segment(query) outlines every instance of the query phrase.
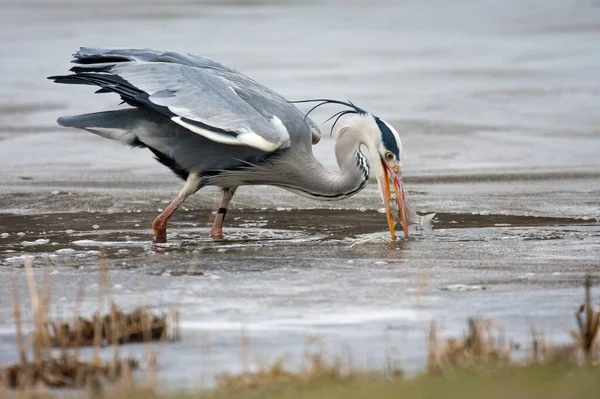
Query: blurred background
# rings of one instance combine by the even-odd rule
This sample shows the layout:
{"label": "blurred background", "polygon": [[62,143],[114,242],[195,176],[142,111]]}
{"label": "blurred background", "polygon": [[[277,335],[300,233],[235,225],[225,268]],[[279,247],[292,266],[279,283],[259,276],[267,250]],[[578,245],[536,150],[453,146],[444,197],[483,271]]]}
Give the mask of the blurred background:
{"label": "blurred background", "polygon": [[[56,297],[69,310],[75,280],[87,287],[84,311],[94,311],[100,245],[106,248],[118,303],[126,307],[145,301],[156,307],[181,306],[184,340],[167,348],[160,369],[171,381],[198,382],[194,366],[181,375],[181,367],[202,364],[205,370],[240,368],[240,329],[246,326],[253,350],[268,359],[287,352],[301,353],[308,334],[323,334],[356,350],[358,359],[380,364],[388,347],[383,336],[398,338],[403,366],[420,367],[424,362],[424,332],[432,319],[445,318],[448,330],[460,331],[467,316],[482,315],[498,319],[510,337],[527,342],[531,322],[550,324],[558,338],[568,341],[574,307],[580,301],[582,275],[598,272],[600,237],[600,5],[599,0],[376,0],[248,1],[156,0],[0,0],[0,233],[0,281],[22,273],[23,256],[35,256],[34,264],[52,269]],[[276,229],[272,241],[214,244],[204,238],[217,202],[217,190],[205,189],[185,202],[188,208],[174,217],[175,245],[162,257],[150,250],[150,221],[178,192],[182,183],[143,150],[134,150],[88,133],[60,128],[54,121],[60,116],[111,109],[120,102],[116,95],[93,95],[94,88],[53,84],[45,77],[67,72],[72,54],[79,46],[149,48],[202,54],[232,66],[290,99],[331,98],[351,101],[390,122],[400,134],[405,150],[404,172],[409,202],[419,211],[437,212],[440,218],[433,235],[418,235],[391,248],[380,241],[349,248],[353,244],[386,227],[375,185],[347,200],[335,204],[310,201],[271,187],[241,188],[236,195],[225,233]],[[0,360],[15,358],[10,301],[2,301],[0,308]],[[337,168],[327,123],[322,140],[313,150],[328,167]],[[177,279],[174,271],[187,269],[192,258],[198,260],[199,274],[187,280]],[[322,107],[312,118],[319,124],[339,109]],[[10,285],[0,283],[0,298],[11,298]],[[206,347],[216,349],[211,357],[198,357]],[[339,209],[317,214],[314,207]]]}
{"label": "blurred background", "polygon": [[[291,99],[326,97],[350,100],[393,123],[405,141],[407,174],[444,171],[498,172],[507,168],[529,172],[543,166],[561,170],[597,165],[600,79],[600,6],[596,0],[456,1],[428,0],[368,1],[185,1],[1,0],[0,39],[0,133],[60,131],[54,121],[57,116],[113,108],[118,102],[117,96],[94,96],[90,88],[56,86],[44,77],[65,72],[71,55],[79,46],[106,47],[145,47],[202,54],[230,65]],[[97,144],[131,157],[131,151],[86,137]],[[161,169],[145,153],[139,160],[144,166]],[[337,109],[322,110],[314,118],[319,123]],[[25,142],[10,153],[31,145]],[[323,155],[331,152],[324,144]],[[65,136],[52,135],[53,141]]]}

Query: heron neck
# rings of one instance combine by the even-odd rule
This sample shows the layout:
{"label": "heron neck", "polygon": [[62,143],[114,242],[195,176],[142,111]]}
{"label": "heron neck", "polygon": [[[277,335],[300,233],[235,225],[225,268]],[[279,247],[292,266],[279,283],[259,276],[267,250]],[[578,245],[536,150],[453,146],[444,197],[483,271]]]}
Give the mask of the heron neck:
{"label": "heron neck", "polygon": [[360,135],[352,130],[340,130],[335,146],[336,159],[340,169],[339,173],[331,171],[319,162],[312,154],[303,156],[300,162],[287,163],[294,166],[297,172],[289,174],[294,176],[293,185],[281,186],[289,190],[305,196],[320,200],[340,200],[351,196],[357,193],[365,187],[369,179],[369,163],[366,157],[360,151],[361,140]]}

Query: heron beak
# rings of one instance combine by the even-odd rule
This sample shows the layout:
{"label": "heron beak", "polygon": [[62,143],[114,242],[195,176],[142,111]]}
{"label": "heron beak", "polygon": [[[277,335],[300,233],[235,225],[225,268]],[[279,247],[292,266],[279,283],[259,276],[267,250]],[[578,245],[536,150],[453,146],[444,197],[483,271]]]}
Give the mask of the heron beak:
{"label": "heron beak", "polygon": [[398,219],[402,226],[405,238],[408,238],[409,234],[407,219],[407,212],[405,204],[405,198],[403,189],[401,172],[399,167],[392,169],[382,161],[383,176],[377,178],[378,180],[382,195],[389,229],[392,241],[396,240],[395,227],[395,223],[391,208],[392,197],[391,199],[390,179],[394,187],[398,209]]}

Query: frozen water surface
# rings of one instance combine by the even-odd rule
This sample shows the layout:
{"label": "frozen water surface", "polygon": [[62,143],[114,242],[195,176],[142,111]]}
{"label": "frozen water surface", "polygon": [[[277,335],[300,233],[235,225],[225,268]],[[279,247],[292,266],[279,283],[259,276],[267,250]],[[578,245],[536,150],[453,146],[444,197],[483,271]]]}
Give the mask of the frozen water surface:
{"label": "frozen water surface", "polygon": [[[13,278],[18,277],[23,309],[30,309],[22,267],[25,257],[32,256],[40,278],[45,270],[52,280],[54,315],[73,315],[78,285],[85,290],[83,313],[95,311],[100,261],[107,259],[115,301],[126,309],[146,304],[158,310],[180,308],[184,339],[166,345],[159,358],[161,378],[176,387],[209,383],[214,372],[240,370],[244,365],[242,337],[248,338],[248,361],[261,363],[288,354],[291,364],[301,356],[310,337],[317,337],[334,353],[350,348],[355,365],[382,367],[389,353],[413,371],[424,365],[426,330],[432,320],[442,321],[448,334],[459,333],[469,315],[496,319],[509,339],[527,345],[532,324],[551,330],[556,341],[568,341],[575,308],[582,300],[582,279],[585,274],[599,275],[600,255],[600,53],[598,47],[600,8],[596,1],[443,1],[183,2],[146,3],[140,0],[60,2],[3,2],[0,24],[0,282],[0,363],[16,361],[11,303]],[[227,217],[224,241],[206,239],[218,198],[217,190],[207,188],[188,200],[172,221],[167,245],[152,245],[150,221],[179,191],[181,183],[146,151],[135,151],[84,132],[65,130],[55,124],[55,117],[116,107],[118,98],[93,95],[91,88],[54,85],[44,77],[67,71],[70,53],[82,46],[148,47],[204,54],[228,63],[292,99],[322,97],[349,99],[391,122],[403,137],[405,186],[411,205],[421,213],[436,212],[431,235],[417,230],[409,240],[389,243],[376,184],[342,203],[319,203],[270,187],[240,188]],[[336,168],[333,145],[325,125],[323,140],[313,150],[325,165]],[[315,113],[315,121],[325,120],[336,108]],[[134,345],[124,349],[141,355],[143,347]],[[26,324],[31,326],[32,314],[25,312]]]}

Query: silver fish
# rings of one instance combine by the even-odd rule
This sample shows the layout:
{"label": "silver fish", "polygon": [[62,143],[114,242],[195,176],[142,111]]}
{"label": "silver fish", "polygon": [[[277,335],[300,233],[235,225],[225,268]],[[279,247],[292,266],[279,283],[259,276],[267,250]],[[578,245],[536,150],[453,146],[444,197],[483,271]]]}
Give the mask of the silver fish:
{"label": "silver fish", "polygon": [[[430,213],[423,215],[419,215],[407,202],[405,205],[407,220],[409,227],[417,225],[417,229],[421,229],[427,233],[432,233],[432,219],[435,217],[436,213]],[[389,203],[391,208],[395,210],[394,215],[398,215],[398,203],[395,197],[391,198]],[[401,221],[395,216],[396,224],[402,226]]]}

